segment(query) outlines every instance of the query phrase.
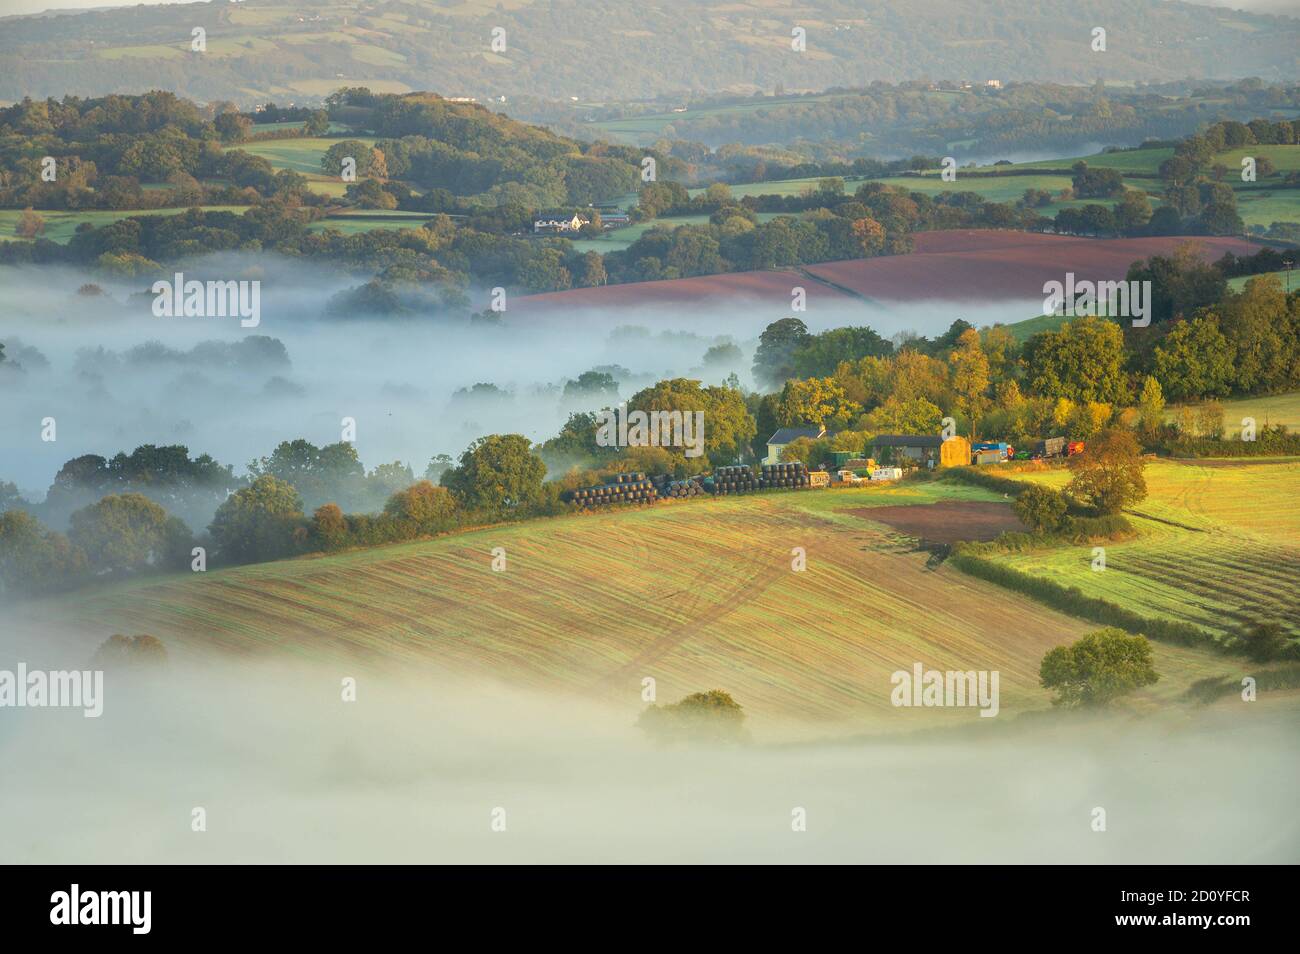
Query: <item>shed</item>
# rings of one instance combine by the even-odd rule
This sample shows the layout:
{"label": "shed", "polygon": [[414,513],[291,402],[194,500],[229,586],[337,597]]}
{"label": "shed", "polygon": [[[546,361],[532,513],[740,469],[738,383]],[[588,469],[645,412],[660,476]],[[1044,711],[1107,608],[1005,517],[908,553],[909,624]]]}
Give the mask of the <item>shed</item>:
{"label": "shed", "polygon": [[931,435],[878,435],[869,443],[870,457],[882,463],[895,463],[905,458],[909,458],[928,467],[934,467],[938,462],[943,441],[940,437]]}

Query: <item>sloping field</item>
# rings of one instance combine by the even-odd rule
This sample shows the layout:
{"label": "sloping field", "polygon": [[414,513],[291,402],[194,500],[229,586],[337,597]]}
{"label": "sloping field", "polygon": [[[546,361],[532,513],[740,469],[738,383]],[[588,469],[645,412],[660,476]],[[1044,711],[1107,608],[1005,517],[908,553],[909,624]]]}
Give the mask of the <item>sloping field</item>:
{"label": "sloping field", "polygon": [[511,311],[531,312],[555,309],[627,307],[666,305],[687,305],[700,307],[712,302],[732,304],[749,301],[782,302],[788,308],[793,287],[805,287],[810,305],[822,302],[833,305],[853,302],[855,297],[792,270],[744,272],[670,280],[610,285],[528,296],[515,299]]}
{"label": "sloping field", "polygon": [[788,304],[792,286],[803,285],[812,301],[818,298],[831,304],[851,302],[857,297],[889,301],[993,301],[1041,299],[1043,284],[1073,270],[1077,280],[1121,280],[1132,262],[1157,254],[1169,254],[1188,241],[1196,242],[1207,261],[1217,259],[1227,251],[1249,255],[1261,246],[1236,238],[1172,237],[1100,240],[1004,230],[957,230],[918,233],[913,254],[817,264],[794,270],[742,272],[694,278],[604,286],[522,297],[511,307],[522,310],[625,307],[668,304],[701,306],[709,302],[758,300]]}
{"label": "sloping field", "polygon": [[[1273,621],[1300,635],[1300,513],[1294,503],[1300,496],[1300,460],[1266,461],[1235,460],[1202,462],[1156,461],[1147,467],[1148,498],[1136,507],[1132,519],[1142,535],[1133,541],[1106,545],[1106,570],[1092,571],[1092,546],[1062,548],[995,558],[1014,567],[1109,600],[1144,615],[1157,614],[1224,634],[1252,622]],[[1054,471],[1022,478],[1064,484],[1066,472]]]}
{"label": "sloping field", "polygon": [[[1046,650],[1095,628],[946,567],[926,569],[927,557],[894,532],[849,512],[867,506],[934,499],[909,492],[867,490],[761,495],[556,519],[325,558],[297,560],[108,588],[34,609],[99,641],[113,631],[152,632],[180,655],[202,648],[335,660],[355,670],[382,663],[496,677],[508,682],[608,702],[639,698],[643,677],[655,678],[660,701],[705,688],[724,687],[745,705],[759,727],[780,722],[805,731],[905,728],[979,718],[969,709],[896,709],[890,705],[890,673],[919,663],[937,669],[998,669],[1004,714],[1046,706],[1047,696],[1037,686],[1037,666]],[[1148,698],[1173,696],[1195,678],[1221,674],[1221,661],[1203,653],[1159,647],[1159,670],[1167,676]],[[792,571],[791,548],[806,548],[807,570]],[[507,570],[490,570],[492,548],[506,549]],[[958,498],[971,499],[985,493],[961,487]]]}
{"label": "sloping field", "polygon": [[[987,301],[1042,297],[1043,283],[1052,280],[1064,281],[1066,271],[1075,273],[1076,281],[1121,280],[1132,262],[1154,255],[1167,255],[1189,240],[1183,237],[1158,237],[1103,240],[995,231],[969,231],[957,233],[938,233],[938,251],[927,251],[926,233],[918,234],[915,254],[809,265],[807,272],[870,298],[898,300],[930,299]],[[1228,250],[1238,255],[1254,253],[1259,245],[1235,238],[1205,237],[1194,240],[1206,261],[1218,259]],[[1027,234],[1043,241],[1025,241]]]}

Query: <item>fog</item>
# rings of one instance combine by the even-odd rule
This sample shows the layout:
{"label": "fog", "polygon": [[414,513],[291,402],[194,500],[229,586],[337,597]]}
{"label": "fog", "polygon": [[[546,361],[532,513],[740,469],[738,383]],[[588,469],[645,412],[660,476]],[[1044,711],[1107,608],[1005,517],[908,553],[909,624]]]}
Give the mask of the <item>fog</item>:
{"label": "fog", "polygon": [[[0,722],[0,861],[9,863],[390,862],[691,862],[1067,863],[1295,862],[1300,853],[1294,794],[1300,775],[1295,729],[1261,699],[1248,718],[1234,708],[1190,709],[1163,716],[1050,714],[1036,718],[974,719],[970,729],[874,737],[785,746],[768,744],[773,726],[751,718],[752,743],[733,748],[658,748],[633,727],[641,701],[611,706],[427,670],[406,662],[402,674],[363,665],[292,663],[175,653],[170,662],[147,673],[107,672],[103,716],[93,720],[67,709],[4,710]],[[84,667],[99,634],[54,634],[32,625],[0,625],[0,669]],[[357,679],[356,702],[341,701],[341,678]],[[190,830],[195,807],[206,813],[206,832]],[[793,810],[806,812],[807,831],[792,831]],[[1090,827],[1097,807],[1107,812],[1104,833]]]}
{"label": "fog", "polygon": [[[475,439],[489,433],[522,433],[537,443],[555,435],[572,410],[597,410],[604,400],[563,398],[564,383],[595,367],[614,373],[623,399],[663,377],[688,376],[719,385],[734,371],[747,389],[753,386],[749,370],[759,333],[770,322],[790,315],[788,299],[693,308],[671,307],[512,314],[510,301],[497,327],[434,314],[396,319],[326,316],[327,301],[359,280],[334,270],[261,256],[254,260],[219,256],[186,265],[185,277],[260,280],[260,323],[244,328],[238,318],[155,318],[149,279],[111,281],[65,268],[0,268],[0,340],[6,343],[8,370],[0,373],[0,480],[14,481],[32,502],[40,501],[58,468],[71,457],[93,453],[108,457],[145,443],[186,445],[244,473],[248,461],[269,454],[280,441],[303,437],[320,446],[341,440],[344,417],[356,420],[355,448],[368,468],[397,460],[409,463],[418,477],[434,454],[458,455]],[[830,307],[813,298],[802,318],[813,331],[849,324],[868,324],[887,337],[906,331],[937,336],[959,316],[976,325],[1014,321],[1039,313],[1041,301],[960,307],[950,303]],[[708,347],[727,341],[737,343],[745,355],[737,366],[702,363]],[[487,382],[508,393],[504,398],[455,394]],[[279,346],[232,348],[257,336],[280,342],[288,363],[275,360]],[[55,418],[55,441],[42,441],[42,420]],[[472,290],[472,310],[487,308],[487,291]],[[76,291],[90,281],[105,293],[90,298]]]}

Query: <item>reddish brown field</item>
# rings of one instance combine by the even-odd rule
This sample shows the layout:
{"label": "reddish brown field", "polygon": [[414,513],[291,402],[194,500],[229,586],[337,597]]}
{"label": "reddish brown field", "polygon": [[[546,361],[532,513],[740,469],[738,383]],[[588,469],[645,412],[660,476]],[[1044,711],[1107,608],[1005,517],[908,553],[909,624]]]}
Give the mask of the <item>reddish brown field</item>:
{"label": "reddish brown field", "polygon": [[1043,284],[1051,280],[1064,281],[1066,272],[1074,272],[1076,281],[1121,280],[1133,262],[1155,255],[1168,255],[1188,241],[1194,242],[1202,258],[1212,262],[1229,250],[1236,254],[1251,254],[1260,246],[1240,239],[1207,237],[1158,237],[1100,240],[1031,233],[992,231],[922,233],[916,236],[916,251],[909,255],[826,263],[806,267],[810,274],[872,299],[891,300],[925,299],[979,301],[1043,298]]}
{"label": "reddish brown field", "polygon": [[938,544],[950,544],[960,541],[989,541],[1004,531],[1023,531],[1027,529],[1013,512],[1009,504],[997,502],[969,501],[956,501],[929,505],[889,506],[858,509],[851,511],[854,515],[886,525],[907,535],[917,537],[927,543]]}
{"label": "reddish brown field", "polygon": [[1121,280],[1132,262],[1157,254],[1167,255],[1186,242],[1193,242],[1207,261],[1217,259],[1227,251],[1249,255],[1261,246],[1241,239],[1206,237],[1160,237],[1102,240],[1003,230],[955,230],[917,233],[913,254],[825,263],[798,269],[745,272],[667,281],[632,283],[527,296],[517,299],[511,310],[531,315],[543,310],[621,307],[761,303],[775,307],[788,307],[793,286],[805,286],[810,304],[847,304],[862,298],[884,301],[948,301],[987,302],[1044,298],[1043,284],[1050,280],[1064,280],[1066,272],[1073,272],[1077,280]]}
{"label": "reddish brown field", "polygon": [[697,305],[714,300],[731,304],[746,300],[770,302],[777,299],[789,306],[793,287],[805,286],[809,304],[852,302],[856,297],[792,270],[745,272],[672,280],[620,284],[527,296],[516,300],[516,307],[528,309],[569,307],[629,307],[663,305]]}

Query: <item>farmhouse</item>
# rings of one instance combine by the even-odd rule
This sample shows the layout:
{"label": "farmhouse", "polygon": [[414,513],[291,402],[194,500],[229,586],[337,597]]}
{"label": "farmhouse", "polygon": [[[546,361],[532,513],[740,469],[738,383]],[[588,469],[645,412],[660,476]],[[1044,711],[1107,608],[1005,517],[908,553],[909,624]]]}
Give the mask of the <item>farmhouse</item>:
{"label": "farmhouse", "polygon": [[868,456],[882,462],[897,463],[906,458],[930,468],[936,467],[943,442],[940,437],[929,435],[879,435],[870,442]]}
{"label": "farmhouse", "polygon": [[589,220],[582,216],[575,214],[570,218],[557,218],[537,219],[534,223],[534,232],[540,234],[552,234],[578,231],[583,226],[587,224]]}
{"label": "farmhouse", "polygon": [[762,463],[767,464],[781,463],[781,454],[784,448],[795,440],[805,437],[815,440],[833,436],[833,432],[829,432],[823,427],[789,427],[779,429],[767,441],[768,452]]}

